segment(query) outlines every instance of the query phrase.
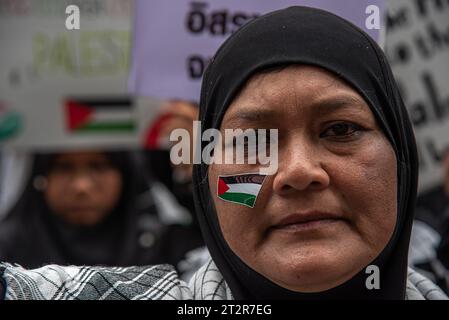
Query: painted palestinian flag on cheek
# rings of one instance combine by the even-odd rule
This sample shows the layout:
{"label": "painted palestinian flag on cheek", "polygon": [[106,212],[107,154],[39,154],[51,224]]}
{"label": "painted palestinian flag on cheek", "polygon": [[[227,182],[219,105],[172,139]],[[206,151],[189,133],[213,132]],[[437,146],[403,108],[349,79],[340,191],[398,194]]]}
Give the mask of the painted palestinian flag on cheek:
{"label": "painted palestinian flag on cheek", "polygon": [[223,176],[218,176],[217,195],[219,199],[230,202],[247,206],[253,208],[255,205],[256,200],[266,176],[267,175],[253,174],[239,174],[241,175]]}

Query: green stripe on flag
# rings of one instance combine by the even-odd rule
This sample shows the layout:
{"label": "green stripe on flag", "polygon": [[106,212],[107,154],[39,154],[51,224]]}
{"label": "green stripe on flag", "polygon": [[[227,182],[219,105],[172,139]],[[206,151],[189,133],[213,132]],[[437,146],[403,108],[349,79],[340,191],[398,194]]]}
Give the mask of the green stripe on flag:
{"label": "green stripe on flag", "polygon": [[254,205],[256,199],[256,195],[249,194],[243,193],[237,193],[227,192],[223,194],[218,196],[220,198],[224,200],[248,206],[252,208]]}
{"label": "green stripe on flag", "polygon": [[130,121],[128,122],[107,122],[89,123],[83,126],[76,129],[75,131],[82,132],[114,132],[133,131],[136,127],[134,122]]}

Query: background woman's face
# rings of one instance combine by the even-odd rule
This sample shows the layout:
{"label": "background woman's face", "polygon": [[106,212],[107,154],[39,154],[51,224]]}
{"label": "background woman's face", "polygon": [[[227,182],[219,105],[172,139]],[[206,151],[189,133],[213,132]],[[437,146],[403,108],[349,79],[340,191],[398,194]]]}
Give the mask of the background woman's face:
{"label": "background woman's face", "polygon": [[[394,230],[397,217],[397,171],[394,151],[378,126],[369,106],[357,92],[337,77],[321,68],[306,66],[291,66],[284,69],[252,77],[225,114],[221,128],[222,135],[225,129],[278,128],[279,167],[277,173],[266,178],[254,208],[250,208],[221,200],[217,196],[217,176],[253,172],[258,172],[259,166],[255,164],[214,164],[209,167],[209,183],[223,235],[232,250],[250,267],[279,285],[294,291],[305,292],[317,292],[327,290],[347,281],[374,260],[386,246]],[[294,217],[302,219],[307,216],[311,221],[298,223],[286,223],[284,219]]]}
{"label": "background woman's face", "polygon": [[61,154],[57,156],[51,169],[47,177],[48,182],[45,192],[46,201],[53,212],[61,216],[69,223],[79,225],[94,225],[100,222],[106,215],[112,211],[119,201],[122,190],[122,179],[121,174],[117,168],[113,167],[108,157],[102,153],[94,152],[75,152]]}

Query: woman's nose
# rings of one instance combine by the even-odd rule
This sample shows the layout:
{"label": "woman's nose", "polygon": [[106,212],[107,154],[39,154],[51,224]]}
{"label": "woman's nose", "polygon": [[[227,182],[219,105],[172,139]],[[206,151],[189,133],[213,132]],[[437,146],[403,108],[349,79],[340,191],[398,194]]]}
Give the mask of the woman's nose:
{"label": "woman's nose", "polygon": [[275,193],[283,194],[300,190],[321,190],[327,187],[330,183],[330,178],[328,173],[322,166],[323,158],[315,144],[311,143],[304,143],[297,141],[291,141],[288,145],[286,149],[281,151],[279,155],[279,167],[273,181],[273,188]]}
{"label": "woman's nose", "polygon": [[84,172],[85,173],[78,174],[73,177],[72,184],[73,189],[78,192],[88,192],[92,187],[94,183],[89,175]]}

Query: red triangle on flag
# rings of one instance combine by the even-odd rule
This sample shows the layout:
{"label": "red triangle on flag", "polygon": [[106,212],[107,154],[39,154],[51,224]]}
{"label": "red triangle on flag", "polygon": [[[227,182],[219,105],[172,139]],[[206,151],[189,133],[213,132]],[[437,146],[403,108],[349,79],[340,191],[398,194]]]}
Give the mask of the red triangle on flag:
{"label": "red triangle on flag", "polygon": [[66,110],[66,122],[70,130],[74,130],[83,126],[88,122],[89,122],[92,115],[93,111],[88,105],[82,104],[72,100],[68,100],[65,104]]}
{"label": "red triangle on flag", "polygon": [[223,194],[228,190],[229,190],[229,186],[220,178],[218,180],[218,189],[217,191],[218,195],[222,195]]}

